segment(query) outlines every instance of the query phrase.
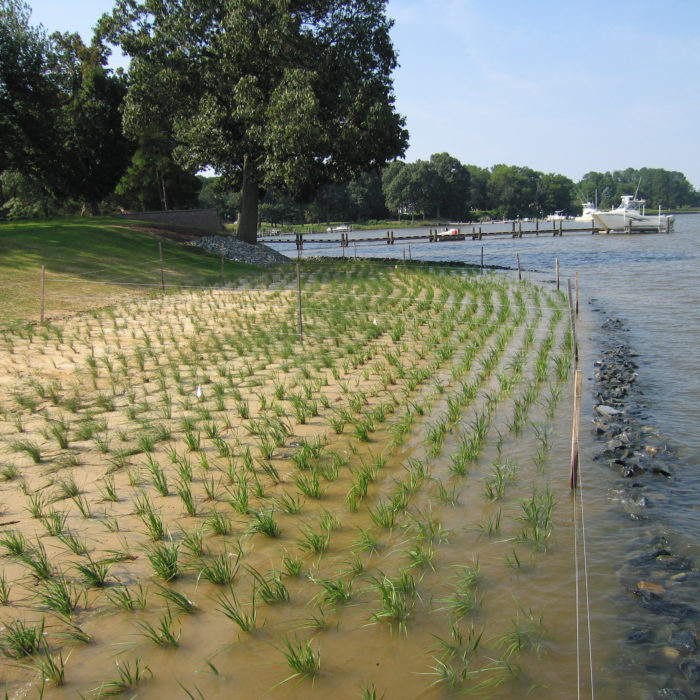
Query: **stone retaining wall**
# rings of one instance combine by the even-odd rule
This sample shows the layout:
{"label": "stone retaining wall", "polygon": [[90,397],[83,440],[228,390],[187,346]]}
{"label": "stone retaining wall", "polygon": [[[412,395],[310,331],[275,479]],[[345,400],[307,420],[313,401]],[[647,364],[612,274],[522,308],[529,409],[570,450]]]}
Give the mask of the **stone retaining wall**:
{"label": "stone retaining wall", "polygon": [[166,224],[174,226],[211,232],[223,230],[222,221],[215,209],[193,209],[189,210],[157,211],[121,213],[120,217],[126,219]]}

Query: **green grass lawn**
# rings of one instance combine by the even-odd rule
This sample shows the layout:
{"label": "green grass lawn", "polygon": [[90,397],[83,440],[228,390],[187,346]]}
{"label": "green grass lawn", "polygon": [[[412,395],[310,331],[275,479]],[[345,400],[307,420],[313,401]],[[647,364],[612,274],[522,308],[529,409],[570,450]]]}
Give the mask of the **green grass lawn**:
{"label": "green grass lawn", "polygon": [[[72,217],[0,224],[0,325],[38,320],[40,300],[40,269],[43,264],[46,269],[46,288],[45,305],[47,318],[110,303],[118,296],[152,293],[160,284],[158,239],[150,234],[130,229],[124,221],[101,217],[91,218]],[[162,239],[166,286],[219,284],[221,280],[221,259],[193,246],[184,245]],[[225,280],[230,283],[239,274],[256,269],[252,266],[226,261]]]}

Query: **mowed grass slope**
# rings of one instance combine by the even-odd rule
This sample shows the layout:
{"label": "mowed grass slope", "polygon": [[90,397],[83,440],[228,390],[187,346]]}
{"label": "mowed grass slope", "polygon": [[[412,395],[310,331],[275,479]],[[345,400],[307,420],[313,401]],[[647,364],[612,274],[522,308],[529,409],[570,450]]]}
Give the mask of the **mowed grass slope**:
{"label": "mowed grass slope", "polygon": [[[156,236],[129,228],[125,221],[106,218],[72,218],[64,218],[0,224],[0,325],[38,320],[40,308],[40,270],[43,264],[46,269],[45,292],[46,319],[114,302],[118,297],[149,294],[161,284],[158,241]],[[198,248],[162,239],[165,279],[166,286],[203,285],[219,284],[221,280],[221,259]],[[225,265],[225,281],[232,281],[238,274],[257,268],[227,261]]]}

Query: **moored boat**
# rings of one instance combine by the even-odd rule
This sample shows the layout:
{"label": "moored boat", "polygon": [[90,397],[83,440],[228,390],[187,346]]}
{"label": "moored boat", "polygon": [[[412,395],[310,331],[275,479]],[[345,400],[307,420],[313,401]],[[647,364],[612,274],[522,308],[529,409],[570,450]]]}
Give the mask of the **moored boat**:
{"label": "moored boat", "polygon": [[593,202],[587,201],[589,202],[582,202],[583,210],[581,215],[574,218],[575,221],[580,222],[593,222],[593,215],[598,212],[597,206]]}
{"label": "moored boat", "polygon": [[436,233],[436,237],[438,241],[453,240],[465,240],[465,236],[460,229],[456,228],[452,228]]}
{"label": "moored boat", "polygon": [[632,195],[623,195],[621,204],[617,208],[607,211],[597,211],[592,214],[595,223],[606,232],[668,232],[673,229],[674,215],[662,215],[660,207],[658,215],[650,215],[645,213],[645,200],[639,199]]}

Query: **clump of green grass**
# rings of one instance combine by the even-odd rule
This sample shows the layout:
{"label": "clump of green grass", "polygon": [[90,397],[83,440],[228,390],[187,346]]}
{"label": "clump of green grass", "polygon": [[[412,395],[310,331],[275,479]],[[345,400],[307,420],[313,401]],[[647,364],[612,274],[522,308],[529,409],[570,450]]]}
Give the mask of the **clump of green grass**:
{"label": "clump of green grass", "polygon": [[10,442],[10,449],[16,453],[24,453],[28,455],[36,465],[41,462],[41,451],[39,447],[35,442],[28,439],[24,439],[22,440],[15,440]]}
{"label": "clump of green grass", "polygon": [[154,644],[161,647],[178,647],[182,629],[180,627],[176,633],[172,613],[169,609],[166,613],[160,617],[157,627],[146,621],[138,621],[134,624],[140,629],[143,636]]}
{"label": "clump of green grass", "polygon": [[296,678],[314,678],[320,670],[321,663],[320,654],[320,646],[315,653],[312,644],[310,640],[305,641],[293,640],[285,637],[283,653],[290,667],[294,672],[281,683],[285,683]]}
{"label": "clump of green grass", "polygon": [[5,625],[4,632],[0,638],[0,650],[5,657],[13,659],[19,659],[36,653],[40,650],[44,636],[44,618],[40,622],[35,625],[31,626],[21,620],[14,620],[9,622]]}
{"label": "clump of green grass", "polygon": [[225,616],[236,624],[244,632],[251,634],[256,631],[257,621],[257,613],[255,587],[253,590],[250,609],[246,612],[241,605],[233,589],[233,586],[229,586],[229,595],[223,594],[217,599],[218,604],[218,608]]}
{"label": "clump of green grass", "polygon": [[133,664],[127,660],[120,663],[120,659],[115,662],[118,677],[114,680],[102,682],[99,686],[92,691],[96,697],[112,696],[129,694],[135,697],[137,687],[147,676],[153,679],[153,674],[149,666],[142,663],[141,658],[139,657],[134,660]]}
{"label": "clump of green grass", "polygon": [[147,556],[155,574],[165,581],[170,581],[178,577],[180,573],[180,569],[178,559],[179,547],[173,542],[167,543],[161,542],[157,542],[146,549]]}
{"label": "clump of green grass", "polygon": [[262,600],[268,604],[274,604],[289,601],[289,591],[283,582],[279,573],[273,570],[267,577],[252,567],[248,566],[245,568],[254,578],[256,589]]}
{"label": "clump of green grass", "polygon": [[271,538],[277,538],[281,536],[281,529],[274,517],[272,512],[266,512],[258,511],[253,513],[254,519],[249,528],[251,532],[263,534]]}
{"label": "clump of green grass", "polygon": [[202,560],[200,563],[198,577],[218,585],[224,585],[229,584],[233,581],[237,574],[239,565],[235,554],[231,554],[224,551],[218,555],[208,560]]}

